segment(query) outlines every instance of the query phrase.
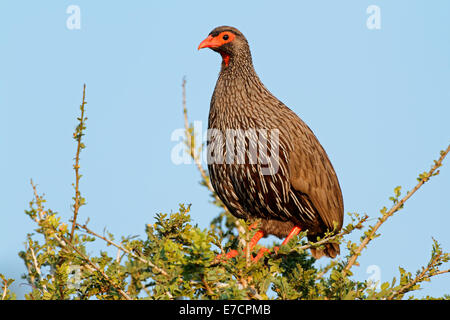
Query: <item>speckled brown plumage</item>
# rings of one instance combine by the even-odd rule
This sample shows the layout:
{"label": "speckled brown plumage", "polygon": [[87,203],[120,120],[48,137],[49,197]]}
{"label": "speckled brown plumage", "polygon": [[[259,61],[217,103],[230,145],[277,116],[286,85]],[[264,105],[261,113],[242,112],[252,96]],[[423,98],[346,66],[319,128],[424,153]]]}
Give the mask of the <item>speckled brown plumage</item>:
{"label": "speckled brown plumage", "polygon": [[[244,154],[246,162],[219,163],[209,160],[208,165],[211,182],[217,194],[232,214],[243,219],[261,219],[261,229],[266,235],[271,234],[284,238],[295,225],[308,230],[308,238],[313,241],[328,230],[340,230],[343,222],[343,200],[338,180],[332,165],[325,151],[310,128],[293,112],[268,91],[262,83],[254,70],[249,46],[247,40],[239,30],[224,25],[213,30],[209,35],[216,38],[225,31],[232,33],[233,41],[212,49],[221,53],[223,59],[221,69],[211,101],[208,127],[224,133],[229,129],[242,130],[250,134],[244,139],[246,143],[243,153],[253,143],[258,143],[257,137],[252,135],[253,131],[264,129],[268,133],[277,131],[279,140],[277,169],[275,174],[262,174],[263,168],[268,164],[259,158],[256,163],[249,161],[250,154]],[[208,153],[216,157],[218,152],[227,160],[226,141],[211,135],[208,142]],[[329,243],[323,251],[311,251],[316,258],[324,254],[334,258],[339,252],[339,245]]]}

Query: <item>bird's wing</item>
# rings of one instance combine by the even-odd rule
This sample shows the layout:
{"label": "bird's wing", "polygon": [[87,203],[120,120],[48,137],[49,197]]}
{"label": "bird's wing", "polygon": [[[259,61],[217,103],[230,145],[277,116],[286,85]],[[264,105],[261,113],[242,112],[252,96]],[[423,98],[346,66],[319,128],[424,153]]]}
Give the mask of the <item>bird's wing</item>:
{"label": "bird's wing", "polygon": [[293,140],[292,149],[289,162],[291,184],[294,189],[308,196],[317,210],[322,220],[330,230],[334,229],[334,224],[337,223],[338,230],[342,227],[343,219],[343,203],[342,194],[336,174],[332,165],[325,151],[312,131],[301,119],[297,117],[300,122],[295,121],[296,131],[296,135]]}

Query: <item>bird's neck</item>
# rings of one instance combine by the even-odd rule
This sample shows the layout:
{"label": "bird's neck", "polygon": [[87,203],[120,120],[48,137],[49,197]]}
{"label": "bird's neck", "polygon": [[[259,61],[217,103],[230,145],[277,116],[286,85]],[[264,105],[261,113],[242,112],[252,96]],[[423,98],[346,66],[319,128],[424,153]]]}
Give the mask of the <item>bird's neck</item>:
{"label": "bird's neck", "polygon": [[252,58],[250,52],[241,52],[238,54],[234,54],[228,55],[221,52],[222,58],[221,70],[220,72],[218,81],[218,85],[224,86],[226,88],[222,88],[226,91],[227,87],[232,90],[243,86],[247,87],[255,85],[259,85],[260,81],[258,76],[255,70],[252,62]]}
{"label": "bird's neck", "polygon": [[219,128],[224,125],[233,128],[241,128],[243,124],[239,123],[225,123],[220,120],[225,118],[236,119],[242,117],[233,117],[229,115],[238,114],[248,118],[253,117],[257,108],[255,102],[270,95],[270,94],[260,80],[252,64],[251,58],[245,59],[237,59],[231,55],[228,65],[222,62],[222,67],[216,85],[211,103],[210,116],[210,126]]}

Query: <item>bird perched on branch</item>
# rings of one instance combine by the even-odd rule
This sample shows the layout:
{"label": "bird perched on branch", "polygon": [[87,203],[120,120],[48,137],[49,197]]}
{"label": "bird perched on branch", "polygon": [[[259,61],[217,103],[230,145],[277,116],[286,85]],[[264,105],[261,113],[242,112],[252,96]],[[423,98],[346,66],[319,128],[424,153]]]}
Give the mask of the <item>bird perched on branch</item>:
{"label": "bird perched on branch", "polygon": [[[259,78],[254,69],[249,45],[243,34],[235,28],[227,26],[220,26],[211,31],[206,39],[200,43],[198,49],[209,48],[221,54],[222,60],[220,72],[211,101],[208,125],[208,168],[212,185],[217,194],[232,215],[242,219],[258,221],[259,229],[250,242],[251,250],[261,238],[271,234],[284,239],[285,244],[302,230],[307,232],[308,239],[313,242],[327,231],[337,232],[342,228],[343,218],[343,199],[337,176],[325,151],[312,131],[295,113],[268,91]],[[323,249],[310,249],[316,259],[324,255],[334,258],[339,252],[339,245],[335,243],[327,243]],[[237,256],[237,250],[231,250],[226,257]],[[265,253],[262,249],[254,259],[258,259]]]}

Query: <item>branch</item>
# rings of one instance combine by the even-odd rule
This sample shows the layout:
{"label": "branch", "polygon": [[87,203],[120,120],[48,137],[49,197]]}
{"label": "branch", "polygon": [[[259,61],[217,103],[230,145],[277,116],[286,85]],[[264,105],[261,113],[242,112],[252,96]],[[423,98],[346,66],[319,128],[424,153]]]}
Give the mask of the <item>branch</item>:
{"label": "branch", "polygon": [[[194,161],[204,181],[206,186],[211,192],[215,192],[213,187],[208,176],[201,163],[201,155],[198,155],[195,149],[195,136],[191,135],[188,119],[187,109],[186,104],[186,80],[187,79],[183,78],[182,83],[182,100],[184,119],[184,123],[189,154]],[[219,202],[220,200],[216,195],[215,197]]]}
{"label": "branch", "polygon": [[[119,293],[123,297],[128,300],[132,300],[126,293],[113,283],[109,277],[72,244],[71,241],[67,241],[63,236],[62,238],[58,237],[56,231],[53,236],[54,236],[61,246],[61,248],[65,248],[69,247],[79,255],[82,259],[88,263],[87,268],[92,270],[92,268],[99,272],[107,282],[109,282]],[[33,188],[34,194],[38,208],[39,219],[36,215],[35,220],[38,224],[43,217],[45,212],[42,206],[42,198],[38,195],[36,187],[31,179],[31,184]],[[37,264],[36,258],[33,250],[30,244],[30,249],[34,266],[39,276],[41,276],[40,270]],[[72,230],[74,230],[75,226],[74,224]],[[76,223],[74,218],[75,225]],[[45,285],[44,288],[46,290]]]}
{"label": "branch", "polygon": [[6,279],[2,279],[3,281],[3,291],[1,300],[5,300],[7,294],[8,286],[8,281]]}
{"label": "branch", "polygon": [[402,208],[404,204],[424,183],[428,181],[430,177],[437,174],[436,170],[441,166],[444,159],[450,151],[450,144],[445,151],[441,151],[441,156],[427,173],[419,175],[420,179],[417,185],[403,197],[400,201],[396,202],[394,206],[386,213],[384,214],[370,231],[361,243],[360,245],[354,253],[350,258],[347,264],[343,270],[343,275],[347,274],[347,273],[352,267],[355,263],[362,250],[366,247],[383,223],[396,212]]}
{"label": "branch", "polygon": [[32,179],[30,179],[30,183],[32,187],[36,203],[36,204],[38,208],[38,217],[37,215],[34,219],[37,224],[38,222],[44,218],[45,212],[42,205],[42,197],[39,196],[37,192],[37,188]]}
{"label": "branch", "polygon": [[398,290],[392,293],[386,300],[392,300],[396,297],[404,294],[410,291],[410,289],[414,287],[417,283],[425,281],[430,278],[434,276],[450,272],[450,269],[439,271],[435,271],[434,268],[437,264],[438,265],[443,256],[442,252],[441,252],[435,256],[425,268],[423,268],[422,272],[418,273],[416,277],[411,281],[406,284]]}
{"label": "branch", "polygon": [[359,219],[358,223],[354,227],[350,228],[346,228],[344,229],[340,232],[336,234],[331,234],[316,242],[309,242],[305,245],[296,248],[296,250],[305,250],[319,246],[333,241],[341,238],[345,235],[349,234],[350,233],[356,228],[361,228],[363,223],[368,219],[368,215],[365,215]]}
{"label": "branch", "polygon": [[82,204],[80,201],[81,197],[79,189],[79,183],[81,176],[79,172],[80,164],[79,166],[80,156],[81,150],[85,147],[82,141],[83,133],[85,129],[85,120],[88,120],[84,116],[86,102],[85,97],[86,84],[84,84],[83,89],[83,93],[82,104],[80,105],[81,115],[78,119],[79,123],[73,135],[74,138],[77,142],[77,149],[75,159],[75,163],[73,167],[75,172],[75,193],[73,209],[73,218],[72,227],[70,235],[70,242],[72,242],[74,234],[75,227],[79,209]]}
{"label": "branch", "polygon": [[435,274],[434,272],[434,276],[443,274],[448,273],[450,273],[450,269],[448,269],[446,270],[437,271]]}
{"label": "branch", "polygon": [[[40,268],[38,264],[36,256],[33,247],[32,240],[33,239],[29,238],[29,249],[31,254],[32,260],[32,262],[37,274],[38,274],[39,280],[40,281],[42,280],[42,276]],[[47,288],[45,284],[42,284],[44,291],[48,292]]]}
{"label": "branch", "polygon": [[87,257],[84,254],[68,241],[67,241],[63,238],[59,238],[55,233],[54,235],[55,239],[64,247],[68,246],[69,247],[74,251],[86,262],[93,268],[102,275],[102,276],[111,286],[115,288],[122,297],[127,300],[132,300],[132,298],[126,294],[123,290],[114,283],[100,268]]}
{"label": "branch", "polygon": [[123,247],[98,234],[91,230],[85,225],[81,225],[77,223],[76,226],[82,229],[87,233],[99,238],[105,241],[109,244],[114,246],[120,250],[121,250],[132,256],[142,262],[145,263],[158,272],[168,277],[168,273],[164,270],[155,265],[151,262],[147,260],[144,259]]}

